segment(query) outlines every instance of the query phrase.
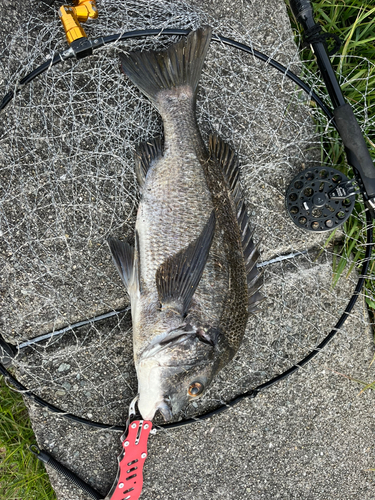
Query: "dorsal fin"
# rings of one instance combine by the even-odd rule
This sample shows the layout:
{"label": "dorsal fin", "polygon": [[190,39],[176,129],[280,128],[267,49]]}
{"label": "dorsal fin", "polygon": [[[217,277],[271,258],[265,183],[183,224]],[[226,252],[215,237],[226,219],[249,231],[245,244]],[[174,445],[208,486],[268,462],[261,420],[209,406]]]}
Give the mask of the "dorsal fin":
{"label": "dorsal fin", "polygon": [[246,205],[243,199],[239,182],[239,163],[237,155],[230,146],[219,137],[215,135],[211,135],[209,139],[209,144],[210,156],[213,156],[222,168],[224,175],[232,194],[236,209],[236,214],[241,234],[242,248],[244,257],[247,276],[248,290],[249,297],[248,308],[249,313],[254,313],[258,305],[263,299],[259,291],[258,291],[262,284],[261,275],[258,271],[256,266],[259,256],[259,244],[255,245],[253,239],[253,233],[249,227],[250,219],[247,212]]}
{"label": "dorsal fin", "polygon": [[239,163],[238,158],[236,154],[229,145],[225,142],[219,137],[215,135],[210,135],[209,140],[209,147],[210,155],[213,155],[219,163],[223,170],[226,179],[228,183],[229,187],[233,195],[238,183],[239,171]]}
{"label": "dorsal fin", "polygon": [[157,160],[162,157],[163,153],[163,149],[161,137],[158,137],[142,143],[137,146],[135,156],[135,171],[139,185],[142,188],[144,184],[148,170],[154,160]]}

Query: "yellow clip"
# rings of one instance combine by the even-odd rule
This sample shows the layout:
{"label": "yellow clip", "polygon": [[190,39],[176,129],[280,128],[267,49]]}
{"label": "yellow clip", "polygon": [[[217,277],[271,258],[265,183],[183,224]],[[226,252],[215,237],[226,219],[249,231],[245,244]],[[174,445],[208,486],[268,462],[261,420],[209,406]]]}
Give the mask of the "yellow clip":
{"label": "yellow clip", "polygon": [[85,22],[89,19],[96,19],[98,16],[98,12],[95,0],[74,0],[74,7],[64,5],[59,9],[59,13],[66,35],[69,45],[74,41],[87,35],[79,23]]}

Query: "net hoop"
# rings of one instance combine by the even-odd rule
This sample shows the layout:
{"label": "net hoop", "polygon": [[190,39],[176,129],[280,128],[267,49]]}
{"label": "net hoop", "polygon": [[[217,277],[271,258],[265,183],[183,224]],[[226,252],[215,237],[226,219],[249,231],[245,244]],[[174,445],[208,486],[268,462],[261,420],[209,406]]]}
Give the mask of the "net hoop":
{"label": "net hoop", "polygon": [[[344,311],[335,326],[319,345],[312,350],[300,361],[287,370],[256,387],[236,397],[213,410],[191,418],[168,424],[158,424],[155,428],[164,429],[171,429],[202,421],[233,407],[242,400],[248,398],[254,398],[262,391],[287,378],[314,358],[334,337],[342,327],[356,303],[363,286],[370,263],[373,243],[372,219],[368,210],[366,210],[366,232],[367,236],[365,257],[355,290]],[[212,41],[224,44],[249,54],[276,69],[295,83],[310,96],[324,113],[332,125],[337,129],[331,110],[327,107],[321,98],[313,91],[311,87],[302,80],[298,76],[276,60],[249,46],[226,37],[213,34]],[[49,403],[32,392],[22,384],[0,363],[0,372],[13,388],[40,406],[46,408],[54,414],[68,419],[72,421],[96,428],[124,432],[125,425],[109,424],[98,422],[80,417],[65,411]],[[166,35],[171,36],[187,36],[191,30],[170,28],[168,29],[153,29],[129,31],[124,33],[110,35],[89,40],[92,47],[92,52],[107,45],[141,37]],[[4,110],[17,94],[28,84],[54,66],[74,57],[74,52],[70,49],[55,54],[47,61],[36,68],[19,81],[14,90],[4,96],[0,105],[0,113]],[[7,345],[4,341],[0,339],[0,348],[3,343]],[[9,345],[11,350],[15,347]]]}

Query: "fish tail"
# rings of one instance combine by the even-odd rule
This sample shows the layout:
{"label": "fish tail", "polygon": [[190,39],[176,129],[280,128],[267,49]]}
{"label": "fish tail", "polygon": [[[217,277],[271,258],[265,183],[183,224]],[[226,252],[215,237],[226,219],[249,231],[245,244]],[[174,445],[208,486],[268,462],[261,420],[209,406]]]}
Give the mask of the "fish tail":
{"label": "fish tail", "polygon": [[121,69],[140,90],[158,107],[157,96],[161,91],[173,89],[183,86],[187,86],[191,87],[195,96],[198,82],[200,78],[202,68],[211,38],[212,29],[206,26],[198,29],[190,34],[185,38],[176,43],[172,44],[167,50],[161,52],[151,51],[144,51],[130,52],[127,54],[120,54],[121,65]]}

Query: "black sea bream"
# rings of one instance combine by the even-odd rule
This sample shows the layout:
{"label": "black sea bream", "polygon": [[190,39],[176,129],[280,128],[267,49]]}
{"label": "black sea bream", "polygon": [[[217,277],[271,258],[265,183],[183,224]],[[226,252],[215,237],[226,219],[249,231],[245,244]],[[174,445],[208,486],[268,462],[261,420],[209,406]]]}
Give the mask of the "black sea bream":
{"label": "black sea bream", "polygon": [[204,144],[197,126],[195,112],[197,86],[211,37],[211,29],[204,26],[162,52],[135,52],[121,55],[121,69],[150,100],[162,116],[164,129],[164,146],[160,138],[151,139],[138,147],[135,167],[142,194],[137,216],[134,247],[125,242],[112,239],[108,241],[113,258],[130,296],[133,327],[134,355],[139,387],[138,408],[143,418],[152,420],[157,410],[169,421],[191,401],[203,394],[216,374],[232,359],[241,344],[249,313],[254,312],[261,298],[259,291],[260,281],[256,265],[259,254],[253,242],[245,206],[241,198],[237,157],[228,145],[216,136],[210,137],[208,150]]}

